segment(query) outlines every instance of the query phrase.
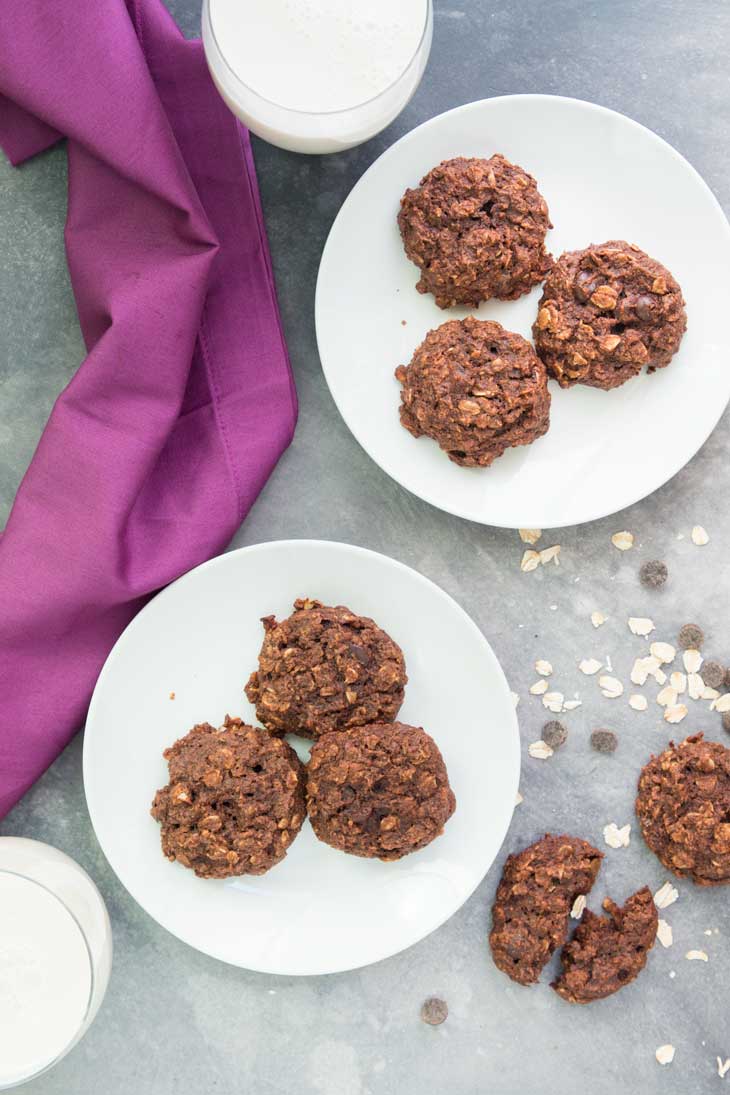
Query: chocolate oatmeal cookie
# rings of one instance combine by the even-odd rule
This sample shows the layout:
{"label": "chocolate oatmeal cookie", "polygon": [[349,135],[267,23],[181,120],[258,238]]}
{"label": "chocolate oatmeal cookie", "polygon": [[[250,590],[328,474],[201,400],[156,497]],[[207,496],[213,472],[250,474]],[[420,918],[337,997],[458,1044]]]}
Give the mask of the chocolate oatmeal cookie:
{"label": "chocolate oatmeal cookie", "polygon": [[640,373],[645,366],[650,373],[667,365],[678,349],[686,327],[686,316],[681,289],[669,271],[634,245],[620,240],[614,240],[582,250],[564,253],[556,262],[546,281],[533,331],[536,349],[552,375],[564,389],[578,383],[607,390],[618,386]]}
{"label": "chocolate oatmeal cookie", "polygon": [[162,850],[167,858],[193,870],[198,877],[218,879],[237,875],[261,875],[283,859],[305,818],[304,769],[290,745],[227,715],[224,725],[218,729],[207,723],[199,724],[163,753],[169,768],[170,782],[156,793],[150,812],[161,825]]}
{"label": "chocolate oatmeal cookie", "polygon": [[716,885],[730,883],[730,749],[718,743],[704,741],[702,734],[697,734],[676,745],[672,741],[661,755],[651,758],[640,774],[636,809],[645,841],[664,866],[680,877],[689,877],[699,885]]}
{"label": "chocolate oatmeal cookie", "polygon": [[552,987],[558,994],[571,1003],[586,1003],[609,996],[634,980],[645,966],[648,954],[654,944],[658,921],[657,912],[650,889],[644,887],[632,895],[621,908],[608,898],[602,904],[609,916],[597,915],[586,909],[572,938],[563,948],[561,955],[562,970]]}
{"label": "chocolate oatmeal cookie", "polygon": [[274,734],[292,733],[314,739],[327,732],[394,719],[402,705],[407,678],[403,654],[399,646],[368,617],[358,616],[345,606],[329,607],[314,599],[297,599],[292,615],[278,623],[274,616],[263,617],[265,635],[259,658],[259,669],[252,673],[245,689],[249,701],[256,706],[257,718]]}
{"label": "chocolate oatmeal cookie", "polygon": [[537,982],[541,971],[553,953],[567,938],[570,912],[576,897],[590,891],[600,868],[602,853],[582,839],[564,835],[559,836],[548,835],[506,860],[492,910],[493,922],[489,940],[495,964],[514,981],[526,985]]}
{"label": "chocolate oatmeal cookie", "polygon": [[359,856],[391,861],[424,847],[441,834],[456,805],[442,756],[434,741],[423,729],[399,723],[382,723],[324,735],[312,747],[307,780],[307,809],[314,832],[319,839],[337,849]]}
{"label": "chocolate oatmeal cookie", "polygon": [[400,417],[402,425],[415,437],[426,435],[434,439],[454,463],[466,466],[488,466],[508,448],[528,444],[544,434],[549,426],[550,399],[545,368],[529,343],[519,335],[505,330],[499,323],[469,317],[460,321],[452,320],[429,332],[415,352],[409,366],[398,366],[394,375],[402,383]]}
{"label": "chocolate oatmeal cookie", "polygon": [[539,193],[533,177],[497,153],[489,159],[456,157],[433,168],[415,189],[408,189],[401,200],[398,222],[407,257],[421,269],[418,292],[433,294],[437,305],[443,309],[458,304],[476,307],[481,301],[496,298],[504,300],[515,299],[543,280],[553,261],[545,249],[545,236],[551,226],[546,202]]}

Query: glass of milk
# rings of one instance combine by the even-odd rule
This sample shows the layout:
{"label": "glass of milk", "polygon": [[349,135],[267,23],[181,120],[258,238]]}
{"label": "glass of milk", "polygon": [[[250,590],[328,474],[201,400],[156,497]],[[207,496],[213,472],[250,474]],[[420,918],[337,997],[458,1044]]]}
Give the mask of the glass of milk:
{"label": "glass of milk", "polygon": [[51,846],[24,838],[0,837],[0,1090],[6,1090],[38,1076],[60,1060],[80,1039],[96,1016],[107,986],[111,965],[112,945],[110,924],[104,902],[92,880],[72,859]]}
{"label": "glass of milk", "polygon": [[333,153],[360,144],[381,131],[401,112],[417,88],[429,57],[433,27],[432,0],[204,0],[202,34],[207,60],[215,85],[230,108],[256,135],[279,147],[303,153]]}

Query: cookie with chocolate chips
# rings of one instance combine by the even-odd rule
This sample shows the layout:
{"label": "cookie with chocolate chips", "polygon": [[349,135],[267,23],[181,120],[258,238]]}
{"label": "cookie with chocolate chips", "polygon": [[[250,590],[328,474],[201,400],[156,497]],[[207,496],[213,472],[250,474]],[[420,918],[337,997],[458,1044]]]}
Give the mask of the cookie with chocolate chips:
{"label": "cookie with chocolate chips", "polygon": [[613,240],[581,250],[564,253],[556,262],[545,283],[533,332],[536,349],[552,375],[564,389],[578,383],[603,389],[615,388],[647,368],[649,373],[666,366],[677,351],[686,327],[686,315],[681,288],[667,269],[636,246],[620,240]]}
{"label": "cookie with chocolate chips", "polygon": [[426,174],[417,188],[407,190],[401,200],[398,223],[406,254],[422,271],[416,288],[422,293],[432,293],[438,306],[444,309],[460,303],[472,307],[492,298],[510,300],[519,297],[543,280],[553,261],[545,248],[545,236],[551,226],[547,205],[532,176],[497,153],[488,159],[459,157],[444,161]]}
{"label": "cookie with chocolate chips", "polygon": [[557,948],[567,940],[570,912],[576,898],[591,891],[603,858],[602,853],[584,840],[566,835],[556,836],[546,834],[543,838],[506,860],[492,910],[492,928],[489,938],[493,959],[496,965],[514,981],[526,985],[537,982],[541,971]]}
{"label": "cookie with chocolate chips", "polygon": [[529,343],[519,335],[505,330],[499,323],[468,317],[463,320],[452,320],[429,332],[414,354],[410,364],[396,369],[395,375],[402,385],[400,415],[401,424],[415,437],[427,436],[435,440],[453,462],[463,466],[488,466],[509,448],[529,444],[547,432],[549,425],[550,398],[545,367]]}
{"label": "cookie with chocolate chips", "polygon": [[608,897],[602,904],[609,916],[597,915],[586,909],[573,936],[561,951],[561,973],[551,986],[563,999],[573,1003],[586,1003],[610,996],[633,981],[645,966],[649,952],[654,945],[658,921],[657,911],[650,889],[644,887],[632,895],[621,908]]}
{"label": "cookie with chocolate chips", "polygon": [[257,717],[273,734],[293,733],[312,738],[331,731],[394,719],[402,705],[407,678],[404,658],[400,647],[370,618],[357,615],[345,606],[330,607],[311,599],[298,599],[294,604],[294,613],[279,623],[273,615],[263,618],[265,633],[257,670],[253,672],[245,688],[248,699],[256,708]]}
{"label": "cookie with chocolate chips", "polygon": [[666,868],[678,876],[691,878],[697,885],[717,885],[730,883],[730,750],[720,743],[705,741],[702,734],[696,734],[675,745],[672,741],[662,754],[652,758],[641,771],[635,808],[645,841]]}
{"label": "cookie with chocolate chips", "polygon": [[165,857],[193,870],[198,877],[219,879],[231,876],[263,874],[285,857],[305,818],[304,769],[290,745],[229,716],[218,730],[208,723],[201,723],[163,752],[169,768],[169,783],[156,793],[150,813],[161,825],[161,844]]}
{"label": "cookie with chocolate chips", "polygon": [[307,809],[314,832],[319,839],[337,849],[355,855],[387,861],[396,860],[427,845],[441,834],[456,805],[443,758],[433,739],[421,728],[398,723],[376,724],[321,736],[312,748],[307,774]]}

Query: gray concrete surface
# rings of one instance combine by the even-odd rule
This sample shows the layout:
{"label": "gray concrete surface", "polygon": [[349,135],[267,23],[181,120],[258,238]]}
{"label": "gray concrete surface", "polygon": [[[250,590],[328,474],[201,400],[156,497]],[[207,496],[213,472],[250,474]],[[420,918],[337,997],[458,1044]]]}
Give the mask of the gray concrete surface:
{"label": "gray concrete surface", "polygon": [[[515,533],[471,525],[441,513],[407,494],[373,465],[343,425],[328,393],[317,358],[312,311],[317,264],[328,229],[348,190],[372,160],[398,136],[440,111],[479,97],[535,90],[587,98],[627,113],[666,137],[700,170],[727,209],[730,205],[727,149],[730,145],[730,5],[724,0],[546,0],[437,0],[435,44],[424,82],[403,116],[380,137],[359,150],[327,158],[303,158],[257,143],[255,147],[285,326],[302,404],[297,436],[235,541],[236,545],[283,537],[326,537],[366,545],[409,563],[442,585],[465,606],[488,635],[520,699],[524,796],[497,864],[465,907],[434,935],[400,956],[359,972],[319,979],[276,979],[226,967],[191,950],[156,926],[132,901],[109,870],[92,833],[83,797],[80,736],[2,824],[0,832],[47,839],[77,858],[91,872],[108,902],[115,932],[115,965],[106,1003],[89,1035],[57,1069],[26,1088],[30,1095],[174,1095],[191,1091],[223,1095],[419,1095],[423,1092],[487,1095],[662,1092],[685,1095],[723,1090],[714,1058],[730,1056],[727,892],[679,884],[680,900],[664,913],[675,933],[671,949],[656,948],[640,981],[607,1002],[572,1010],[543,985],[528,991],[510,983],[492,965],[485,946],[490,904],[503,855],[549,829],[571,831],[601,843],[603,824],[631,822],[635,781],[641,762],[670,736],[655,707],[639,715],[622,700],[608,701],[574,669],[579,657],[610,654],[623,681],[643,643],[627,632],[628,615],[651,615],[662,638],[672,638],[688,618],[702,622],[709,651],[730,662],[730,628],[727,617],[730,455],[729,415],[686,470],[652,497],[614,518],[544,538],[562,544],[562,566],[523,576],[518,569],[522,547]],[[61,245],[66,183],[64,151],[58,148],[17,172],[0,163],[0,503],[6,513],[55,396],[83,356]],[[572,735],[563,750],[545,763],[527,757],[527,744],[537,738],[546,713],[529,693],[535,657],[547,657],[567,695],[580,688],[585,705],[566,717]],[[645,881],[655,889],[667,876],[634,831],[629,848],[608,852],[593,904],[608,890],[619,901]],[[642,591],[636,575],[640,561],[658,556],[668,562],[671,583],[660,594]],[[418,1021],[421,1001],[433,993],[447,999],[451,1012],[445,1025],[431,1029]],[[595,726],[610,725],[621,735],[618,753],[606,758],[589,750],[588,735]],[[170,4],[188,34],[197,31],[199,0],[175,0]],[[721,740],[718,716],[694,711],[676,731],[702,729]],[[637,547],[622,555],[609,544],[612,531],[633,529]],[[712,541],[700,550],[687,536],[693,523],[706,525]],[[674,1064],[661,1068],[653,1058],[657,1045],[676,1045]],[[595,633],[586,617],[596,607],[611,618]],[[686,961],[689,948],[705,948],[709,963]]]}

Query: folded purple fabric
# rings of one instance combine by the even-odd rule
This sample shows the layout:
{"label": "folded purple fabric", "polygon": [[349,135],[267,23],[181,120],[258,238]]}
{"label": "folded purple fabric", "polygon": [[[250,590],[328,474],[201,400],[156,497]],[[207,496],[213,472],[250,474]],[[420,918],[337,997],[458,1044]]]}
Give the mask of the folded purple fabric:
{"label": "folded purple fabric", "polygon": [[151,593],[226,546],[292,436],[296,415],[296,398],[284,346],[248,136],[219,98],[209,78],[200,43],[185,40],[158,0],[83,0],[49,5],[47,0],[3,0],[0,52],[0,143],[15,164],[64,136],[68,137],[69,197],[66,239],[69,267],[88,356],[55,406],[0,540],[0,817],[5,814],[81,726],[96,677],[116,637]]}

